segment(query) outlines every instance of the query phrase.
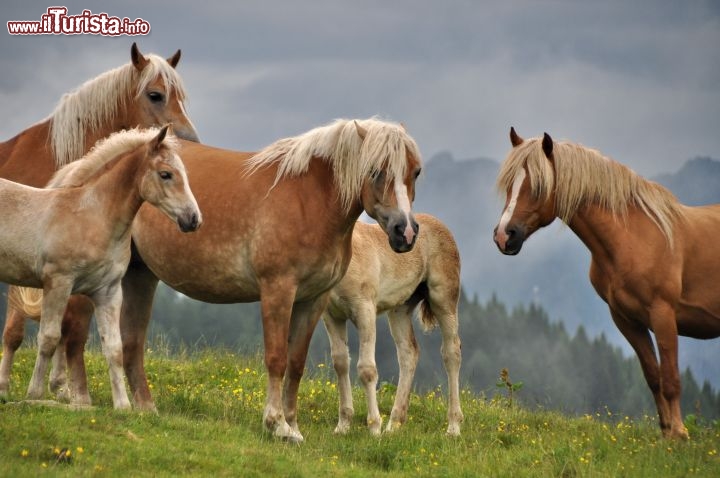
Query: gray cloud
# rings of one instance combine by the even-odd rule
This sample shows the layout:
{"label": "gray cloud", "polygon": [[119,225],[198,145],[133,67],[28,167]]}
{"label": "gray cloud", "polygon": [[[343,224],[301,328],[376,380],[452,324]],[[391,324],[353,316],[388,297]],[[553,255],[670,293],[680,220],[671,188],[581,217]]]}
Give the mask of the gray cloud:
{"label": "gray cloud", "polygon": [[[111,38],[92,36],[13,37],[5,33],[0,49],[0,98],[8,119],[0,125],[0,136],[8,137],[48,114],[62,94],[103,71],[127,61],[130,43],[136,39],[143,50],[168,55],[180,47],[185,55],[180,67],[190,94],[188,108],[205,141],[236,149],[256,149],[280,137],[295,134],[338,117],[363,117],[377,114],[405,122],[428,158],[441,149],[453,151],[457,157],[486,156],[501,160],[508,149],[507,130],[512,124],[529,137],[545,132],[593,146],[646,175],[676,170],[683,161],[698,154],[720,156],[720,138],[716,127],[720,113],[720,16],[716,2],[531,1],[501,2],[407,0],[398,2],[279,1],[227,3],[181,1],[149,6],[142,2],[65,2],[71,14],[84,9],[132,18],[142,17],[153,25],[150,36]],[[38,20],[45,7],[15,2],[0,7],[4,20]]]}

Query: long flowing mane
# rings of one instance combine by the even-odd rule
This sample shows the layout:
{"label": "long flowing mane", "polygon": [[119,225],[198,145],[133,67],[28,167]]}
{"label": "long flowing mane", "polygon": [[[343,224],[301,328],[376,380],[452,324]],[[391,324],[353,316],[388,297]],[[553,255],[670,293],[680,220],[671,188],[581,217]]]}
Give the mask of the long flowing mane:
{"label": "long flowing mane", "polygon": [[[246,171],[250,174],[260,168],[278,162],[278,171],[273,187],[283,178],[301,175],[307,171],[312,157],[322,158],[331,165],[343,208],[349,208],[353,200],[359,197],[364,180],[370,175],[383,169],[387,171],[388,184],[395,177],[403,178],[406,173],[408,154],[421,163],[421,157],[417,144],[405,131],[402,125],[383,121],[376,118],[361,120],[338,119],[327,125],[318,127],[298,136],[282,139],[268,146],[250,159]],[[365,139],[361,139],[354,123],[355,121],[367,131]]]}
{"label": "long flowing mane", "polygon": [[569,142],[553,142],[555,170],[542,151],[542,138],[534,138],[526,140],[512,150],[502,166],[498,176],[497,187],[502,191],[508,191],[520,169],[526,166],[531,186],[531,194],[537,198],[547,198],[554,188],[556,199],[556,210],[559,218],[567,224],[580,207],[589,203],[595,204],[621,217],[625,217],[629,205],[640,208],[657,226],[672,244],[674,222],[683,215],[680,204],[672,193],[661,185],[643,178],[627,167],[602,155],[599,151]]}
{"label": "long flowing mane", "polygon": [[[103,167],[115,159],[147,143],[158,134],[160,128],[150,128],[144,129],[134,128],[117,132],[98,142],[84,157],[64,166],[55,173],[46,187],[51,188],[81,187],[86,181],[92,177]],[[163,145],[176,151],[178,144],[174,136],[168,134],[163,141]]]}
{"label": "long flowing mane", "polygon": [[87,81],[74,91],[64,95],[50,116],[50,141],[57,168],[67,164],[82,156],[85,146],[85,131],[102,128],[115,117],[119,110],[125,107],[128,101],[139,96],[151,81],[160,76],[170,93],[174,88],[181,99],[185,98],[185,90],[181,79],[173,67],[162,57],[152,54],[145,54],[149,62],[140,72],[130,63],[101,74],[95,78]]}

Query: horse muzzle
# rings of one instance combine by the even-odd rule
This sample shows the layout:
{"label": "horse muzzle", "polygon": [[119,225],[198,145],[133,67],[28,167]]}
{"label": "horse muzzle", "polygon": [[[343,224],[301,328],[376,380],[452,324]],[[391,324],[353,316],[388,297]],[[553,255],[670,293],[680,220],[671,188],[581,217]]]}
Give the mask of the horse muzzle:
{"label": "horse muzzle", "polygon": [[191,126],[182,126],[173,124],[173,132],[175,136],[181,139],[193,142],[199,143],[200,141],[199,137],[196,130]]}
{"label": "horse muzzle", "polygon": [[525,228],[517,225],[508,225],[504,231],[499,231],[497,225],[494,231],[493,238],[500,252],[506,255],[517,255],[520,251],[527,236]]}
{"label": "horse muzzle", "polygon": [[185,233],[190,232],[196,231],[201,226],[202,222],[202,217],[200,213],[194,211],[178,216],[177,223],[181,231]]}
{"label": "horse muzzle", "polygon": [[412,250],[416,241],[419,230],[419,225],[411,214],[407,215],[398,215],[391,216],[385,229],[389,239],[389,243],[394,252],[399,253],[408,252]]}

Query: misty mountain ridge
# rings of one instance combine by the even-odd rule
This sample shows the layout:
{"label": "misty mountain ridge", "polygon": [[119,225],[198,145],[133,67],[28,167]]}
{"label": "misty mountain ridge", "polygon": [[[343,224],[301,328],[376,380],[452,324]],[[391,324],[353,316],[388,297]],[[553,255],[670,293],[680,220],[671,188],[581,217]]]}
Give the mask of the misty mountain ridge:
{"label": "misty mountain ridge", "polygon": [[[537,304],[543,307],[552,319],[563,322],[570,332],[582,326],[590,336],[605,335],[610,342],[622,347],[627,355],[634,355],[627,342],[613,324],[606,305],[596,294],[588,279],[590,253],[581,241],[559,220],[533,235],[526,243],[518,256],[510,257],[500,254],[492,239],[492,232],[500,217],[505,200],[494,188],[500,162],[485,158],[456,160],[450,152],[442,152],[433,156],[425,163],[423,175],[418,179],[414,211],[433,214],[446,223],[455,236],[462,257],[462,284],[468,294],[486,302],[494,295],[507,304]],[[697,157],[686,162],[677,172],[661,174],[651,179],[669,188],[682,203],[689,205],[720,203],[720,161],[707,157]],[[680,338],[680,369],[689,366],[701,381],[708,380],[716,387],[720,387],[720,346],[717,342]]]}

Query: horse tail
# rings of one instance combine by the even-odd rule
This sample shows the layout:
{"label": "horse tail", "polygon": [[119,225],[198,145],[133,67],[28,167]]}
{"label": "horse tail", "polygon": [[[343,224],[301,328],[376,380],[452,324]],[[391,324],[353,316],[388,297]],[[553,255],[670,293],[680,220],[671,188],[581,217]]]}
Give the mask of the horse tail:
{"label": "horse tail", "polygon": [[27,317],[32,319],[36,319],[40,318],[42,308],[43,290],[39,289],[26,287],[10,286],[8,292],[8,306],[20,311]]}
{"label": "horse tail", "polygon": [[418,317],[424,332],[428,332],[437,327],[439,323],[430,305],[429,296],[429,290],[426,283],[422,282],[413,294],[410,301],[415,308],[419,305],[418,312]]}

